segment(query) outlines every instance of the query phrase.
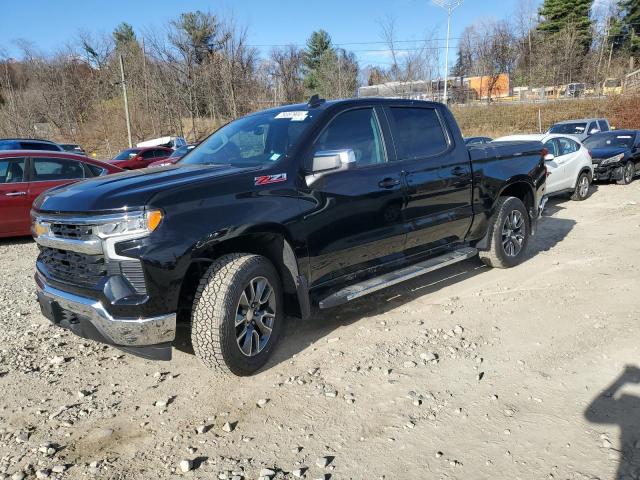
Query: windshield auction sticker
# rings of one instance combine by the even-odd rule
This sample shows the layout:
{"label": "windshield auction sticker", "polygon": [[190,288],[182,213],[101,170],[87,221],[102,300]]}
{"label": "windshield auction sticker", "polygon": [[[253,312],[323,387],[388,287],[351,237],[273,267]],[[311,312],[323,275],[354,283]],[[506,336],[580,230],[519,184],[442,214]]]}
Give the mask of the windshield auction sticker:
{"label": "windshield auction sticker", "polygon": [[275,119],[289,119],[292,121],[304,121],[308,115],[308,111],[284,111],[286,112],[281,112],[276,115]]}

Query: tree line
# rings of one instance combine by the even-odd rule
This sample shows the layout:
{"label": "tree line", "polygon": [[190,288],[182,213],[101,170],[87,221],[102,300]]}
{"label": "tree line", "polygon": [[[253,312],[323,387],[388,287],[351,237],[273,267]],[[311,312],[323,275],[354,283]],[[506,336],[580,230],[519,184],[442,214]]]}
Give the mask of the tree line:
{"label": "tree line", "polygon": [[640,0],[620,0],[610,3],[595,2],[591,0],[545,0],[540,7],[534,0],[520,0],[516,12],[507,20],[479,21],[465,28],[459,40],[457,60],[453,71],[454,75],[464,76],[479,75],[495,78],[500,73],[508,73],[514,86],[544,87],[579,82],[591,85],[597,89],[608,78],[622,79],[628,73],[640,68],[636,60],[640,52]]}
{"label": "tree line", "polygon": [[49,134],[61,140],[78,142],[90,150],[109,155],[123,147],[127,137],[123,111],[121,76],[119,58],[123,58],[134,142],[164,135],[181,135],[196,142],[230,119],[267,107],[302,101],[315,93],[327,98],[350,97],[355,95],[358,84],[359,66],[354,54],[336,46],[325,30],[313,32],[304,48],[293,45],[273,48],[264,59],[257,48],[249,45],[247,31],[231,19],[224,19],[206,11],[184,12],[161,28],[150,30],[139,36],[131,25],[122,22],[110,35],[97,35],[82,31],[68,46],[51,55],[44,55],[28,42],[19,41],[20,61],[4,58],[0,63],[0,137],[31,137]]}
{"label": "tree line", "polygon": [[[443,40],[435,29],[419,40],[407,41],[392,15],[379,21],[379,46],[374,51],[389,61],[375,66],[359,65],[355,52],[335,43],[324,29],[313,32],[304,45],[276,46],[265,52],[248,43],[248,31],[233,20],[206,11],[185,12],[163,25],[141,31],[124,22],[108,34],[81,32],[54,53],[45,55],[27,41],[18,41],[19,60],[9,59],[0,46],[0,137],[47,137],[81,144],[89,150],[108,156],[127,145],[119,58],[123,58],[134,142],[168,134],[184,136],[195,142],[231,119],[267,107],[303,101],[314,93],[329,99],[355,96],[358,86],[393,82],[431,81],[442,77]],[[457,76],[486,76],[496,79],[501,72],[509,74],[513,86],[539,87],[579,82],[600,85],[607,78],[620,78],[637,67],[635,60],[640,53],[640,0],[619,0],[609,4],[590,0],[545,0],[540,7],[536,0],[522,0],[506,20],[480,20],[467,27],[457,39],[457,58],[452,73]]]}

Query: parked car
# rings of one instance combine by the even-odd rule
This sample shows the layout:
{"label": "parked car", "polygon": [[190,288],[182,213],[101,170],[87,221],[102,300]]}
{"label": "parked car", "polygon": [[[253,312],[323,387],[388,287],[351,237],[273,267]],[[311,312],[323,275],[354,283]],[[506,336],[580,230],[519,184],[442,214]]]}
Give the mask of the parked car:
{"label": "parked car", "polygon": [[16,138],[12,139],[0,139],[0,151],[7,150],[33,150],[56,151],[64,151],[62,147],[56,143],[47,140],[33,139],[25,139]]}
{"label": "parked car", "polygon": [[170,148],[160,147],[151,147],[147,148],[133,148],[124,150],[112,159],[109,162],[123,169],[130,170],[144,168],[148,167],[151,163],[166,159],[174,152]]}
{"label": "parked car", "polygon": [[60,145],[64,151],[86,156],[86,154],[85,150],[81,148],[78,144],[60,144]]}
{"label": "parked car", "polygon": [[584,144],[591,152],[595,168],[594,179],[607,181],[614,180],[619,184],[625,185],[631,183],[633,179],[640,171],[640,131],[636,130],[616,130],[618,131],[598,133],[585,140]]}
{"label": "parked car", "polygon": [[31,206],[35,198],[43,192],[51,188],[71,183],[83,179],[100,176],[121,171],[118,167],[82,156],[67,153],[39,150],[35,151],[23,150],[15,151],[0,151],[0,210],[2,214],[0,218],[0,237],[6,237],[30,235],[31,222],[30,215]]}
{"label": "parked car", "polygon": [[586,147],[570,136],[553,134],[534,134],[532,135],[513,135],[496,139],[497,142],[507,141],[537,140],[543,143],[548,152],[545,161],[548,173],[546,185],[546,192],[549,197],[566,193],[571,194],[571,200],[581,201],[587,198],[594,173],[591,155]]}
{"label": "parked car", "polygon": [[156,161],[150,164],[149,167],[157,167],[169,165],[173,164],[177,162],[183,158],[187,153],[194,149],[198,145],[192,144],[180,147],[173,152],[169,157],[163,160]]}
{"label": "parked car", "polygon": [[308,103],[263,111],[233,121],[212,134],[175,166],[140,170],[110,179],[95,179],[42,195],[34,204],[34,229],[40,249],[36,277],[39,302],[47,319],[81,336],[113,345],[146,358],[169,359],[178,321],[190,324],[195,353],[208,367],[248,376],[264,365],[280,335],[286,313],[308,318],[312,307],[329,308],[479,254],[489,267],[513,267],[525,258],[530,236],[534,233],[545,188],[546,173],[541,142],[508,142],[467,149],[451,112],[441,103],[395,99],[369,98],[326,102],[315,97]]}
{"label": "parked car", "polygon": [[492,141],[492,138],[479,136],[481,137],[468,137],[464,138],[464,141],[467,146],[476,145],[481,145],[489,143]]}
{"label": "parked car", "polygon": [[187,143],[184,137],[178,136],[166,136],[141,142],[136,145],[136,147],[143,148],[153,147],[160,146],[170,148],[174,150],[182,146],[187,145]]}
{"label": "parked car", "polygon": [[551,126],[547,133],[570,135],[580,141],[583,141],[591,135],[602,132],[606,132],[611,130],[608,120],[601,118],[593,118],[589,119],[570,120],[559,122]]}

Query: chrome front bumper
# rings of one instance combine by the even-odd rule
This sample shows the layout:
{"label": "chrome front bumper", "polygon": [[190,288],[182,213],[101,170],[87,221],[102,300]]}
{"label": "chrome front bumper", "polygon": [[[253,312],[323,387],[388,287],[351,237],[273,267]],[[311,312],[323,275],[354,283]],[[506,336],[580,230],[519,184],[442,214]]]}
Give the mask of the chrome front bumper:
{"label": "chrome front bumper", "polygon": [[129,347],[139,347],[148,346],[171,342],[175,339],[176,325],[176,313],[150,318],[115,318],[106,310],[100,301],[80,296],[54,288],[46,283],[39,274],[35,275],[38,298],[41,304],[45,301],[53,302],[61,308],[74,314],[91,323],[104,339],[106,343],[116,346]]}

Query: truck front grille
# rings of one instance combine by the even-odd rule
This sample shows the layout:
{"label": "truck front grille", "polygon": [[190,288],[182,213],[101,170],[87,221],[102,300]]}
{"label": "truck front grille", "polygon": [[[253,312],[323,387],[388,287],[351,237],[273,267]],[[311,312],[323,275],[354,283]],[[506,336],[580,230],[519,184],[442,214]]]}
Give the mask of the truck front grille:
{"label": "truck front grille", "polygon": [[92,236],[93,225],[80,225],[61,223],[52,223],[50,227],[51,232],[57,237],[78,240],[89,240]]}
{"label": "truck front grille", "polygon": [[108,275],[108,269],[103,255],[91,255],[41,246],[38,260],[43,264],[52,278],[63,282],[82,287],[94,288],[99,283],[101,279]]}

